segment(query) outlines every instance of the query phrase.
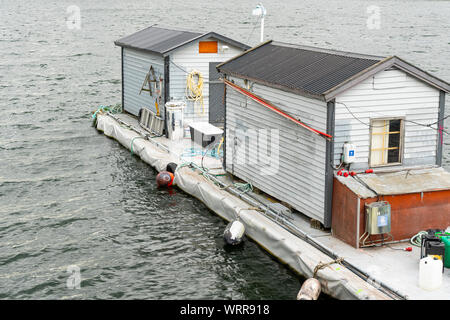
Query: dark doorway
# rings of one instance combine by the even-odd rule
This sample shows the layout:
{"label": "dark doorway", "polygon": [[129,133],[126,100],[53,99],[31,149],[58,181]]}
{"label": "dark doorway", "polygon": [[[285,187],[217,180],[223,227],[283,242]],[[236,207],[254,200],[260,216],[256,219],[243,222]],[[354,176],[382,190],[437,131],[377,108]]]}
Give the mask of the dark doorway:
{"label": "dark doorway", "polygon": [[209,65],[209,122],[215,126],[223,128],[224,124],[225,117],[224,94],[224,83],[218,79],[220,75],[217,71],[216,66],[222,62],[210,62]]}

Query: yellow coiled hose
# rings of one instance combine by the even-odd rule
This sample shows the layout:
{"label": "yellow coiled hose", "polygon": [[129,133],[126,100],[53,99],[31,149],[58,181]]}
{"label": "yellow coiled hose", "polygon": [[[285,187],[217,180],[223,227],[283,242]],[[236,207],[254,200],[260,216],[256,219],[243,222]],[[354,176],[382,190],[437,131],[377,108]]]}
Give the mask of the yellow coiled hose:
{"label": "yellow coiled hose", "polygon": [[[194,70],[189,72],[187,76],[186,87],[186,98],[190,101],[194,101],[194,109],[198,115],[204,115],[203,88],[203,77],[200,71]],[[201,112],[198,112],[200,108]],[[194,79],[197,78],[197,81]]]}

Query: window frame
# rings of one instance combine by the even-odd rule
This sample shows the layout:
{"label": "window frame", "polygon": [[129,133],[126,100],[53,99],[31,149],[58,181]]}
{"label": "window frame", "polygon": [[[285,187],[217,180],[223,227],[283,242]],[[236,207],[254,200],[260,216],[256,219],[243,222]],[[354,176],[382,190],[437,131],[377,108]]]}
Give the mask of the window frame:
{"label": "window frame", "polygon": [[[370,118],[369,139],[369,153],[368,164],[369,168],[385,167],[392,166],[399,166],[403,165],[404,157],[404,149],[405,127],[405,117],[401,116],[395,117],[396,116],[392,117]],[[372,151],[372,140],[373,134],[372,125],[373,121],[389,121],[392,120],[400,120],[400,131],[399,154],[399,162],[387,163],[383,164],[371,165]]]}

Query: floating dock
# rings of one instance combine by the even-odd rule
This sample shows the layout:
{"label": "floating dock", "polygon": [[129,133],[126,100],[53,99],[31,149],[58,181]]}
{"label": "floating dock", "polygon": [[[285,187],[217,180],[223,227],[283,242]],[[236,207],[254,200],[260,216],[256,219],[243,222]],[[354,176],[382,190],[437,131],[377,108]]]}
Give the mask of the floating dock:
{"label": "floating dock", "polygon": [[[414,299],[450,299],[450,269],[444,269],[442,288],[434,291],[424,291],[418,285],[420,248],[414,246],[411,252],[396,250],[405,247],[405,243],[397,243],[382,247],[356,248],[336,238],[328,231],[312,228],[308,217],[295,212],[287,219],[272,209],[273,199],[269,200],[264,195],[251,191],[244,192],[234,187],[232,175],[223,172],[221,160],[213,157],[185,153],[193,147],[193,141],[186,139],[172,141],[163,136],[152,138],[149,133],[141,128],[136,117],[126,113],[115,114],[98,112],[96,116],[96,128],[107,136],[116,140],[122,145],[158,171],[166,170],[167,164],[172,162],[178,165],[175,175],[174,182],[179,188],[203,202],[210,210],[228,222],[238,218],[245,225],[246,235],[272,255],[304,277],[309,278],[315,275],[322,285],[322,292],[338,299],[385,300]],[[202,147],[195,145],[197,149]]]}

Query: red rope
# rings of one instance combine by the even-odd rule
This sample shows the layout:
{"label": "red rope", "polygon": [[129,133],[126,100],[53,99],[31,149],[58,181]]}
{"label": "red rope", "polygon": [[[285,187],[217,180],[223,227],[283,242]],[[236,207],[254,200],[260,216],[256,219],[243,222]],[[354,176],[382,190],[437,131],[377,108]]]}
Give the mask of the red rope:
{"label": "red rope", "polygon": [[333,137],[332,136],[315,129],[310,127],[289,115],[282,111],[277,108],[271,104],[259,97],[255,95],[241,87],[225,79],[223,79],[224,83],[230,86],[237,91],[249,97],[253,100],[275,112],[290,120],[312,132],[318,135],[320,135],[330,139]]}

